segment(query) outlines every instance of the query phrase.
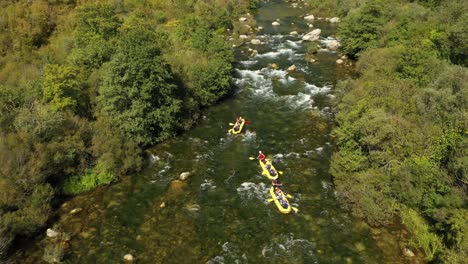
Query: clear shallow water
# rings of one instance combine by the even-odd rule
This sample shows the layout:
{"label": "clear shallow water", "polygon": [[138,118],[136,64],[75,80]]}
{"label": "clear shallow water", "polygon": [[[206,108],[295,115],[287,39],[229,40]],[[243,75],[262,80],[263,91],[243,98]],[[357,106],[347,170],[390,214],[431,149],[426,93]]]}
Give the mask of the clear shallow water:
{"label": "clear shallow water", "polygon": [[[159,145],[150,150],[151,162],[145,172],[94,192],[76,197],[61,207],[58,224],[62,230],[72,235],[66,263],[120,263],[125,254],[132,253],[140,263],[401,263],[396,248],[380,249],[370,230],[364,223],[350,217],[336,201],[331,177],[328,173],[329,159],[332,149],[330,134],[333,122],[330,109],[334,84],[345,73],[335,66],[336,54],[323,50],[317,54],[318,63],[310,64],[304,61],[305,46],[300,36],[288,36],[289,31],[296,30],[301,34],[310,31],[302,18],[305,12],[278,1],[263,3],[256,16],[258,25],[265,28],[258,36],[266,45],[250,47],[259,50],[258,56],[248,57],[247,46],[238,47],[235,76],[238,90],[234,97],[207,110],[198,126],[177,138]],[[257,161],[248,160],[260,150],[272,157],[276,168],[285,172],[280,178],[284,190],[294,196],[292,203],[300,209],[299,214],[284,215],[279,213],[274,205],[267,202],[270,182],[262,176]],[[240,115],[251,121],[243,134],[237,136],[227,135],[228,124]],[[29,248],[21,259],[21,263],[38,263],[42,255],[43,241]],[[334,34],[334,27],[326,22],[315,22],[313,26],[321,28],[323,38]],[[193,172],[186,182],[174,181],[184,171]],[[296,72],[289,74],[285,71],[292,63],[298,67]],[[77,206],[84,210],[73,216],[68,212]],[[273,27],[270,22],[280,18],[281,27]],[[274,62],[280,67],[275,70],[267,66]]]}

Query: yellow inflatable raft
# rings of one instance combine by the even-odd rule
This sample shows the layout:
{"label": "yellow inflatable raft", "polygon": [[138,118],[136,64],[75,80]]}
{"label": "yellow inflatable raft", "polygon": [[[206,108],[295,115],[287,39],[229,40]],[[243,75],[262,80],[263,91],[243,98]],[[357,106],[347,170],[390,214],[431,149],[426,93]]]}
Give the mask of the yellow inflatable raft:
{"label": "yellow inflatable raft", "polygon": [[[270,194],[272,197],[273,198],[269,200],[274,202],[278,209],[281,213],[286,214],[290,213],[293,208],[292,207],[287,199],[287,195],[280,190],[278,193],[275,193],[275,189],[276,188],[272,187],[270,189]],[[287,203],[287,207],[285,208],[283,207],[281,203],[278,199],[276,194],[280,195],[281,199],[283,200]],[[295,211],[298,209],[294,210]]]}
{"label": "yellow inflatable raft", "polygon": [[[267,178],[271,180],[275,180],[278,179],[279,171],[276,170],[272,164],[270,160],[266,159],[266,163],[263,163],[263,162],[259,160],[259,163],[262,169],[262,174],[267,177]],[[266,164],[268,164],[272,167],[269,169],[273,169],[275,172],[276,173],[275,176],[271,176],[271,175],[267,168],[266,169]]]}
{"label": "yellow inflatable raft", "polygon": [[242,121],[238,130],[236,130],[234,129],[235,125],[235,123],[233,127],[233,129],[232,127],[229,131],[228,129],[228,132],[234,134],[238,134],[242,131],[246,121],[245,119],[242,119]]}

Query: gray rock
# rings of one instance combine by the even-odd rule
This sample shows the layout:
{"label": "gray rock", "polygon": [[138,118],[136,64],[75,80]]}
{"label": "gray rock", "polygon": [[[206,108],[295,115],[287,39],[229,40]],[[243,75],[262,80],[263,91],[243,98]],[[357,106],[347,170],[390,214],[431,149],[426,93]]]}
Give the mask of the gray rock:
{"label": "gray rock", "polygon": [[298,35],[298,32],[297,31],[293,31],[288,34],[292,35]]}
{"label": "gray rock", "polygon": [[328,22],[332,23],[336,23],[340,22],[340,19],[338,17],[334,17],[328,20],[330,21]]}
{"label": "gray rock", "polygon": [[309,15],[304,17],[305,20],[310,20],[308,21],[313,20],[315,19],[314,15]]}
{"label": "gray rock", "polygon": [[290,65],[292,66],[288,67],[287,71],[289,72],[293,72],[296,71],[296,66],[294,65]]}
{"label": "gray rock", "polygon": [[248,39],[248,36],[246,35],[239,35],[239,39]]}
{"label": "gray rock", "polygon": [[242,18],[239,18],[240,23],[241,22],[244,22],[248,19],[244,17],[240,17]]}
{"label": "gray rock", "polygon": [[281,24],[279,22],[275,21],[271,24],[274,26],[278,26]]}
{"label": "gray rock", "polygon": [[331,50],[336,50],[342,45],[336,40],[332,40],[327,43],[327,48]]}
{"label": "gray rock", "polygon": [[59,236],[60,234],[60,232],[58,232],[50,228],[49,227],[46,231],[47,238],[48,237],[53,238]]}
{"label": "gray rock", "polygon": [[340,59],[339,59],[335,61],[337,62],[336,63],[339,65],[344,63],[344,61]]}
{"label": "gray rock", "polygon": [[320,29],[316,29],[312,31],[303,36],[302,40],[303,39],[305,41],[315,41],[319,40],[320,34],[321,34],[321,30]]}
{"label": "gray rock", "polygon": [[415,256],[414,252],[413,252],[409,249],[408,248],[404,248],[403,252],[404,256],[409,257],[413,257]]}
{"label": "gray rock", "polygon": [[133,255],[129,254],[126,254],[123,258],[126,264],[127,263],[133,263],[135,259]]}
{"label": "gray rock", "polygon": [[257,39],[252,39],[251,42],[251,44],[256,45],[260,45],[261,43],[261,41]]}

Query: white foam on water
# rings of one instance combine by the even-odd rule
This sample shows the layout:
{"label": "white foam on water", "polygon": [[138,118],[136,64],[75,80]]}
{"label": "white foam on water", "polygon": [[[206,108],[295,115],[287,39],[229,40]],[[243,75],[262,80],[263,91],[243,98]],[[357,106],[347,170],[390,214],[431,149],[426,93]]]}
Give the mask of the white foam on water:
{"label": "white foam on water", "polygon": [[200,188],[202,191],[206,191],[211,190],[216,188],[218,186],[214,185],[214,184],[213,180],[206,180],[206,178],[202,184],[200,184]]}
{"label": "white foam on water", "polygon": [[324,181],[321,181],[322,188],[327,191],[331,190],[333,187],[332,183]]}
{"label": "white foam on water", "polygon": [[281,258],[282,260],[289,261],[296,263],[319,263],[314,253],[314,248],[312,242],[306,239],[301,239],[295,238],[293,234],[287,235],[281,235],[278,237],[274,237],[271,242],[262,248],[261,252],[263,257],[268,258]]}
{"label": "white foam on water", "polygon": [[207,260],[207,264],[216,264],[233,263],[237,264],[248,263],[248,260],[246,255],[241,253],[237,246],[235,245],[231,242],[225,242],[222,246],[222,251],[220,255],[216,256],[208,261]]}
{"label": "white foam on water", "polygon": [[254,60],[248,60],[246,61],[240,61],[240,62],[243,66],[248,67],[252,66],[258,63],[258,61]]}
{"label": "white foam on water", "polygon": [[291,56],[295,53],[294,50],[286,48],[281,48],[283,49],[278,49],[277,51],[273,51],[255,55],[255,58],[268,58],[273,59],[286,55]]}
{"label": "white foam on water", "polygon": [[284,96],[289,105],[294,108],[298,108],[306,110],[308,109],[312,109],[313,107],[313,102],[312,95],[300,92],[296,95],[288,95]]}
{"label": "white foam on water", "polygon": [[240,197],[244,199],[249,199],[256,198],[260,200],[266,204],[268,203],[267,200],[269,196],[268,192],[269,188],[265,183],[260,183],[258,184],[250,182],[245,182],[241,184],[241,186],[237,188],[237,191]]}
{"label": "white foam on water", "polygon": [[286,40],[286,44],[293,48],[298,49],[300,48],[303,41],[302,40],[296,41]]}
{"label": "white foam on water", "polygon": [[277,154],[273,156],[273,160],[274,162],[278,161],[282,161],[284,157],[284,155],[280,153],[278,154]]}
{"label": "white foam on water", "polygon": [[287,158],[293,157],[296,158],[298,158],[300,157],[300,154],[295,152],[291,152],[287,154],[284,156]]}
{"label": "white foam on water", "polygon": [[325,94],[331,91],[332,87],[333,86],[327,86],[319,87],[313,84],[310,84],[306,82],[304,82],[304,89],[309,92],[309,93],[314,95],[317,94]]}
{"label": "white foam on water", "polygon": [[150,160],[153,164],[155,161],[159,161],[160,159],[161,158],[157,155],[153,155],[155,154],[150,153]]}
{"label": "white foam on water", "polygon": [[257,136],[255,132],[252,132],[248,130],[243,134],[242,138],[242,142],[254,142],[256,140],[256,136]]}

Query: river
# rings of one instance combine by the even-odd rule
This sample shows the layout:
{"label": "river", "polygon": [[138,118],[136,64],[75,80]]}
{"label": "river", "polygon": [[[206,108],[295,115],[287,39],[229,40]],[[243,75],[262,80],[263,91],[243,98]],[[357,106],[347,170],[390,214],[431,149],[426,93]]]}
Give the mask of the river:
{"label": "river", "polygon": [[[235,75],[237,90],[234,96],[206,110],[202,119],[196,127],[180,136],[151,148],[149,166],[142,174],[125,178],[120,182],[74,198],[61,205],[55,227],[72,235],[65,263],[121,263],[124,255],[129,253],[135,256],[139,263],[403,263],[395,236],[382,229],[372,229],[363,222],[350,216],[339,204],[328,169],[333,147],[331,133],[333,122],[332,108],[334,87],[338,80],[346,77],[346,70],[335,63],[339,55],[324,48],[328,37],[337,30],[334,25],[323,20],[313,22],[314,28],[322,28],[321,48],[316,55],[317,63],[305,63],[306,43],[302,43],[302,35],[311,30],[303,19],[306,10],[279,0],[262,3],[255,15],[258,26],[265,28],[256,35],[266,44],[255,46],[244,45],[236,49],[237,61]],[[280,177],[284,190],[293,196],[292,203],[300,209],[298,214],[282,215],[274,205],[267,202],[270,183],[261,173],[257,161],[250,161],[248,157],[257,155],[259,149],[272,158],[276,167],[285,173]],[[46,239],[40,239],[22,248],[21,263],[40,263]],[[226,134],[236,116],[243,116],[251,122],[244,133],[235,136]],[[185,170],[193,174],[185,181],[175,181]],[[257,56],[249,56],[248,48],[258,49]],[[296,71],[290,74],[285,70],[294,63]],[[73,208],[83,208],[78,214],[69,214]],[[274,19],[279,19],[281,26],[271,26]],[[298,30],[299,36],[290,36],[289,31]],[[270,67],[272,63],[278,64],[277,70]]]}

